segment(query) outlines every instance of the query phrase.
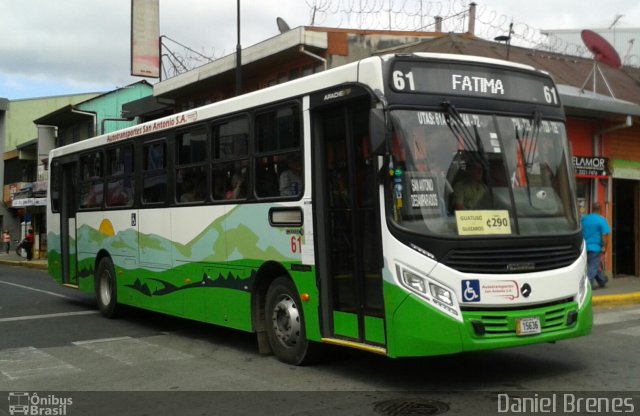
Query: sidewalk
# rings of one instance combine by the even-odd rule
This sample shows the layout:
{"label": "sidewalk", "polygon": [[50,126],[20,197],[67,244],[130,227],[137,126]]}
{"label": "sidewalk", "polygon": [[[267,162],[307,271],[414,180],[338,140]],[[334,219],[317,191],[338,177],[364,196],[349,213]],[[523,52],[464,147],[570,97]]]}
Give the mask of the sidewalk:
{"label": "sidewalk", "polygon": [[27,260],[26,257],[21,257],[17,255],[13,247],[7,255],[4,251],[0,253],[0,264],[2,264],[32,268],[47,270],[48,266],[48,263],[46,259],[34,259],[30,261]]}
{"label": "sidewalk", "polygon": [[[632,276],[624,276],[622,277],[610,278],[606,287],[602,289],[597,288],[593,291],[592,302],[593,306],[611,306],[631,304],[640,304],[640,277]],[[26,267],[46,270],[48,266],[46,259],[41,259],[29,261],[25,258],[17,255],[13,249],[8,254],[0,253],[0,264]]]}
{"label": "sidewalk", "polygon": [[640,277],[634,276],[622,276],[614,278],[610,278],[605,288],[596,288],[592,293],[592,302],[593,306],[609,306],[631,304],[640,304]]}

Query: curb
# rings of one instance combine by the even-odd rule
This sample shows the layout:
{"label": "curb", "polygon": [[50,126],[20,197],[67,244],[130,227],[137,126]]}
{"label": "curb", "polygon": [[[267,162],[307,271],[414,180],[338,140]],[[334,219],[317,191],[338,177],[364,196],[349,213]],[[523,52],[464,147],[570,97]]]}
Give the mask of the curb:
{"label": "curb", "polygon": [[0,260],[0,264],[12,266],[17,266],[34,269],[47,270],[49,265],[46,263],[35,261],[20,261],[4,260]]}
{"label": "curb", "polygon": [[631,293],[623,294],[606,295],[592,296],[592,306],[607,306],[626,305],[640,303],[640,292],[635,292]]}

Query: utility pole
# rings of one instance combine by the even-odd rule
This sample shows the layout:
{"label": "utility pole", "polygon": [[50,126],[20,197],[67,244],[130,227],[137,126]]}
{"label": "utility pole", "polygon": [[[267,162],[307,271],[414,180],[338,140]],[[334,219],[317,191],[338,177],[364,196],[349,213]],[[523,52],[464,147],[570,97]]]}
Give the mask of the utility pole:
{"label": "utility pole", "polygon": [[236,78],[236,95],[241,95],[242,91],[242,81],[241,77],[242,73],[241,68],[242,63],[241,62],[241,43],[240,38],[241,34],[240,21],[240,0],[237,0],[237,36],[236,59]]}

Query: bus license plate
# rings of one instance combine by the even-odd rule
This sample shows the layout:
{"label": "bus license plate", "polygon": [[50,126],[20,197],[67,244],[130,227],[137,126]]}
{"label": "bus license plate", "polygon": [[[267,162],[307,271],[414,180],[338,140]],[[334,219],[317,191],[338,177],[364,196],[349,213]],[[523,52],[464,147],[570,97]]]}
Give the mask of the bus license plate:
{"label": "bus license plate", "polygon": [[516,332],[518,336],[523,336],[528,335],[537,334],[541,333],[540,321],[538,317],[532,317],[530,318],[516,319]]}

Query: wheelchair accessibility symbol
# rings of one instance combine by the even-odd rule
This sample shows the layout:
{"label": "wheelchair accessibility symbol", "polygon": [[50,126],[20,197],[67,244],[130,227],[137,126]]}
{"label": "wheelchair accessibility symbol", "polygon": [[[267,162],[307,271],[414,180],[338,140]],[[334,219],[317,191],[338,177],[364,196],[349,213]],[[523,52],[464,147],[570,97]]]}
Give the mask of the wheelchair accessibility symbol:
{"label": "wheelchair accessibility symbol", "polygon": [[479,280],[462,280],[462,294],[464,302],[480,302],[480,287]]}

